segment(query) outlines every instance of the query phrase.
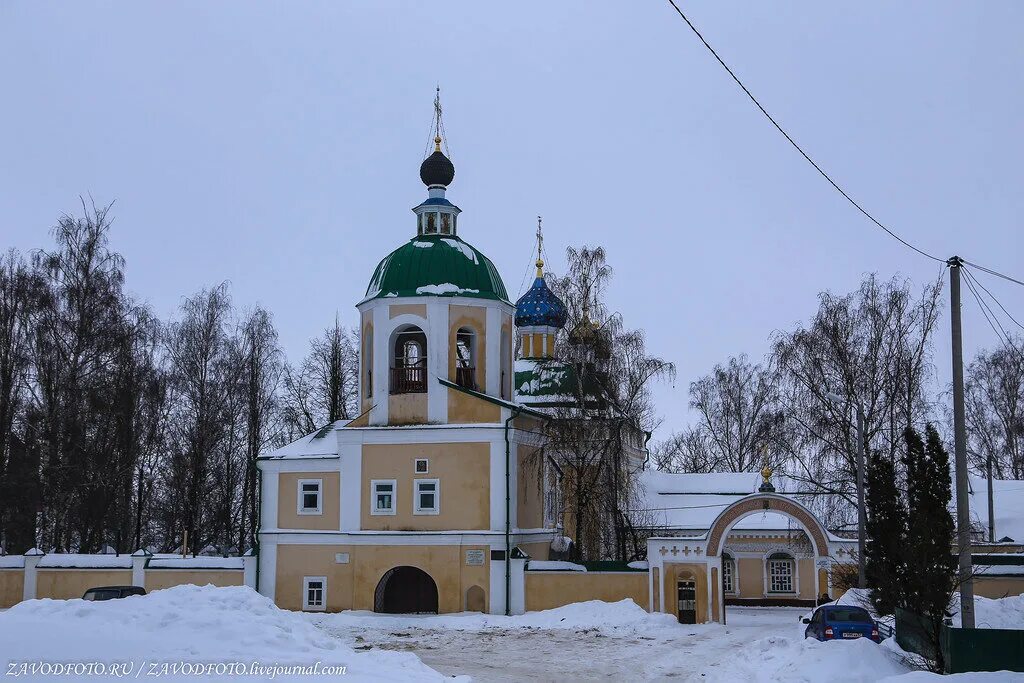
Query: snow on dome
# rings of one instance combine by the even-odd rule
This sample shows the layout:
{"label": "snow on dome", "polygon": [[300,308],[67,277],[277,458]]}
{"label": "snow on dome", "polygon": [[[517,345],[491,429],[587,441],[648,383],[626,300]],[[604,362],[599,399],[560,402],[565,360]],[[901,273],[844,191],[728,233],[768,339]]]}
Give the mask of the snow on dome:
{"label": "snow on dome", "polygon": [[418,235],[402,245],[380,261],[372,276],[363,301],[386,297],[445,296],[461,296],[508,301],[508,296],[503,282],[497,270],[489,259],[471,245],[456,236]]}

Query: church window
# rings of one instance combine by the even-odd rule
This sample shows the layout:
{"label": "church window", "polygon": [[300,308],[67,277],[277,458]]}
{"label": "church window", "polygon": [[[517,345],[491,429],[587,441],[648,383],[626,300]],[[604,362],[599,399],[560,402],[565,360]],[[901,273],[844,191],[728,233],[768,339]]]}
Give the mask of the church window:
{"label": "church window", "polygon": [[318,515],[322,514],[322,479],[300,479],[297,485],[298,489],[297,496],[297,513],[300,515]]}
{"label": "church window", "polygon": [[723,553],[722,560],[722,571],[723,593],[733,593],[737,592],[736,581],[736,563],[732,556]]}
{"label": "church window", "polygon": [[432,212],[426,214],[426,223],[425,234],[436,234],[438,229],[437,228],[437,214]]}
{"label": "church window", "polygon": [[414,514],[439,514],[439,480],[435,479],[416,479],[414,482]]}
{"label": "church window", "polygon": [[451,234],[451,214],[445,213],[441,213],[441,234]]}
{"label": "church window", "polygon": [[423,393],[427,391],[426,335],[419,328],[412,325],[396,333],[394,340],[394,353],[391,371],[391,386],[390,393],[394,394],[409,393]]}
{"label": "church window", "polygon": [[395,506],[395,500],[396,480],[373,480],[371,483],[371,514],[376,515],[394,515],[396,511]]}
{"label": "church window", "polygon": [[308,611],[324,611],[326,608],[326,577],[320,576],[318,577],[303,577],[303,610]]}
{"label": "church window", "polygon": [[795,592],[794,583],[794,576],[795,562],[792,557],[784,553],[774,553],[767,559],[769,584],[769,592],[774,593],[791,593]]}
{"label": "church window", "polygon": [[475,370],[475,334],[471,329],[463,327],[458,330],[456,336],[456,384],[469,389],[476,389]]}

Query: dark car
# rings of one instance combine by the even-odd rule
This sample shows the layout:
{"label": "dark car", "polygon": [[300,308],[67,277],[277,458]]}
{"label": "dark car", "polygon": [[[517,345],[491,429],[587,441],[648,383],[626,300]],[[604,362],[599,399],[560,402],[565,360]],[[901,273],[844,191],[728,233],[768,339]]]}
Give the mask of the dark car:
{"label": "dark car", "polygon": [[818,607],[810,618],[803,618],[803,623],[807,624],[805,631],[805,637],[814,638],[821,641],[858,639],[863,637],[868,638],[877,643],[881,640],[879,634],[878,626],[867,611],[860,607],[830,604]]}
{"label": "dark car", "polygon": [[96,587],[88,589],[83,595],[82,599],[90,601],[99,601],[124,598],[129,596],[138,595],[146,595],[145,589],[137,586],[108,586],[106,587]]}

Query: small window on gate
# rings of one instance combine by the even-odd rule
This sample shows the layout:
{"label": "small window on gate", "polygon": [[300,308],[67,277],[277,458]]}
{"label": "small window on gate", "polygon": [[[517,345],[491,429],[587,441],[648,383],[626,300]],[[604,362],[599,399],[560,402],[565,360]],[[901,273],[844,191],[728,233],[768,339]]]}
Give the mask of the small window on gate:
{"label": "small window on gate", "polygon": [[318,515],[322,514],[322,479],[303,479],[298,481],[297,504],[297,513],[300,515]]}
{"label": "small window on gate", "polygon": [[428,473],[428,459],[415,459],[415,474],[424,474]]}
{"label": "small window on gate", "polygon": [[303,610],[308,611],[324,611],[326,608],[326,577],[303,577]]}

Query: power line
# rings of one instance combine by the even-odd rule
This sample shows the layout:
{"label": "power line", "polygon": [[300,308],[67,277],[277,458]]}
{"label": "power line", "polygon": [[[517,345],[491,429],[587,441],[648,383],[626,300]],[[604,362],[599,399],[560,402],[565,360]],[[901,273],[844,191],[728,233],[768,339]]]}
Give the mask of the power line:
{"label": "power line", "polygon": [[971,266],[989,274],[1006,280],[1019,285],[1024,286],[1024,281],[1019,280],[999,272],[969,261],[963,260],[963,263]]}
{"label": "power line", "polygon": [[684,13],[680,9],[674,0],[668,0],[672,6],[684,21],[748,97],[762,113],[786,139],[825,180],[861,213],[877,226],[899,242],[921,255],[936,261],[946,261],[915,246],[884,225],[857,202],[841,187],[809,156],[764,107],[737,76]]}
{"label": "power line", "polygon": [[1024,329],[1024,326],[1012,316],[997,298],[972,274],[968,273],[967,269],[964,269],[965,274],[968,274],[977,286],[981,287],[989,297],[993,300],[1012,322],[1022,329]]}
{"label": "power line", "polygon": [[979,294],[974,284],[975,278],[965,269],[961,269],[965,276],[965,281],[982,310],[983,314],[993,331],[1007,350],[1014,354],[1024,358],[1021,351],[1015,346],[996,315],[989,305],[982,298]]}

